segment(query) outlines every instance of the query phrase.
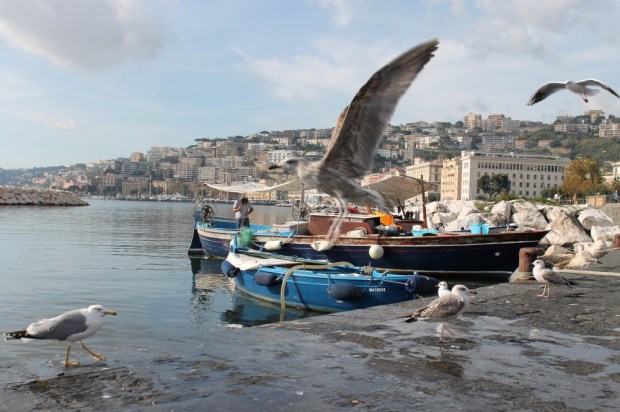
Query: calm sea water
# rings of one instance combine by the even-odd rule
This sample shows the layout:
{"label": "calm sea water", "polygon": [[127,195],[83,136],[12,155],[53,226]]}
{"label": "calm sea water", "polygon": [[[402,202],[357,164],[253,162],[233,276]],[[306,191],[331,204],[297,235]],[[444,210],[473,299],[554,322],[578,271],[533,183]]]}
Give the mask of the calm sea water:
{"label": "calm sea water", "polygon": [[[196,337],[204,340],[212,332],[237,325],[249,326],[278,321],[280,308],[238,295],[220,271],[221,259],[189,259],[187,253],[192,235],[193,203],[116,201],[92,200],[88,207],[0,207],[0,244],[3,250],[0,265],[0,333],[22,328],[35,320],[54,316],[65,311],[98,303],[117,311],[120,316],[107,318],[103,330],[88,340],[94,349],[122,341],[138,346],[152,342],[154,337],[161,341],[169,337]],[[13,341],[0,344],[0,362],[34,354],[39,357],[59,358],[59,348],[37,342],[25,345]],[[257,206],[251,220],[255,223],[269,224],[291,219],[289,208]],[[218,215],[232,216],[231,204],[217,204]],[[286,310],[286,320],[313,314]]]}

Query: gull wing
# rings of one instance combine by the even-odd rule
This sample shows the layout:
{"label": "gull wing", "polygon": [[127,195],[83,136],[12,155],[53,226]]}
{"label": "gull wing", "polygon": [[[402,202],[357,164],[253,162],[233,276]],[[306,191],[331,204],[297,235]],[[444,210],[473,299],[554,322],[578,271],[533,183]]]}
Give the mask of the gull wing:
{"label": "gull wing", "polygon": [[85,316],[78,310],[74,310],[50,319],[44,319],[30,325],[27,329],[28,337],[39,339],[47,339],[64,340],[72,335],[85,331],[87,327]]}
{"label": "gull wing", "polygon": [[372,158],[381,140],[388,122],[392,115],[399,100],[425,65],[433,56],[439,42],[435,39],[415,47],[406,52],[376,72],[358,92],[351,102],[341,114],[335,127],[329,149],[322,161],[321,167],[337,170],[340,174],[352,178],[362,178],[370,168]]}
{"label": "gull wing", "polygon": [[531,97],[527,103],[528,106],[532,105],[543,100],[550,95],[556,92],[565,88],[567,83],[561,82],[549,82],[540,87]]}
{"label": "gull wing", "polygon": [[605,84],[600,81],[596,79],[585,79],[577,82],[575,83],[585,86],[597,86],[602,88],[606,90],[615,96],[619,98],[620,98],[620,97],[615,91]]}
{"label": "gull wing", "polygon": [[542,272],[542,276],[544,280],[551,284],[565,285],[570,286],[570,282],[569,280],[550,269],[544,269]]}

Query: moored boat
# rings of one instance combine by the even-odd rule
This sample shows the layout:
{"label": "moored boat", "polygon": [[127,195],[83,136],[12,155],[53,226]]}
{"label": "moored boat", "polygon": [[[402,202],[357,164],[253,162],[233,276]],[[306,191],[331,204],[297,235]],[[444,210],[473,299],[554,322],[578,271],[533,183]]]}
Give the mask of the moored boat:
{"label": "moored boat", "polygon": [[370,267],[358,267],[346,262],[337,262],[333,263],[291,260],[264,252],[259,258],[246,249],[233,247],[222,265],[222,271],[234,280],[237,291],[262,300],[286,306],[322,312],[334,312],[366,308],[374,306],[402,302],[417,298],[419,294],[433,292],[438,280],[410,272],[406,274],[380,271]]}
{"label": "moored boat", "polygon": [[[328,214],[311,214],[308,222],[291,222],[270,226],[252,225],[245,236],[256,248],[274,251],[281,255],[328,261],[346,261],[358,266],[371,265],[382,269],[411,271],[415,270],[432,275],[470,276],[508,279],[518,266],[520,248],[533,247],[547,234],[546,230],[521,230],[508,227],[492,228],[485,234],[473,234],[467,231],[447,232],[423,231],[420,236],[407,232],[389,233],[380,223],[378,215],[349,215],[342,226],[343,235],[328,247],[323,247],[325,233],[333,216]],[[214,217],[206,222],[197,221],[194,228],[195,246],[210,255],[223,258],[227,256],[231,240],[238,232],[232,219],[219,219]]]}

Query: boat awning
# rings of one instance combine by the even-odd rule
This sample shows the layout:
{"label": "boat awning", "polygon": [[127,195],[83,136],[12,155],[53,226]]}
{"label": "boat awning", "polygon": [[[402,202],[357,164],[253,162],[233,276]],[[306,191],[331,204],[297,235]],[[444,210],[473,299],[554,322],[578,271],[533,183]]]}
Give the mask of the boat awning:
{"label": "boat awning", "polygon": [[[223,184],[212,184],[204,183],[205,187],[213,191],[227,193],[252,193],[261,192],[284,191],[302,191],[302,185],[298,177],[292,180],[278,185],[266,187],[264,186],[260,186],[254,182],[249,182],[235,185]],[[305,190],[312,189],[308,185],[303,185],[303,189]]]}
{"label": "boat awning", "polygon": [[[381,180],[362,186],[366,189],[377,191],[395,203],[399,200],[402,202],[407,199],[414,197],[422,193],[422,180],[407,176],[391,175],[393,176],[388,176]],[[436,185],[424,181],[424,191],[436,190]]]}

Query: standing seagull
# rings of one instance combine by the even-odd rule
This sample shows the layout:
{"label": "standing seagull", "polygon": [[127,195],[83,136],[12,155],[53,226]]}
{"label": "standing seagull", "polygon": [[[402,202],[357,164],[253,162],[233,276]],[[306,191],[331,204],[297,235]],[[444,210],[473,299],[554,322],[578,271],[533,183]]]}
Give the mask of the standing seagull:
{"label": "standing seagull", "polygon": [[399,100],[425,65],[433,56],[438,44],[438,40],[431,40],[409,50],[376,72],[357,93],[349,105],[344,109],[335,126],[330,143],[330,147],[323,159],[316,161],[296,157],[288,158],[278,164],[272,165],[270,169],[280,168],[296,171],[302,183],[328,194],[337,199],[339,206],[338,216],[332,224],[326,237],[327,242],[338,238],[341,223],[348,213],[347,205],[348,201],[373,204],[385,210],[388,206],[385,199],[379,194],[363,190],[357,181],[369,171],[373,157],[380,142],[388,122],[392,115]]}
{"label": "standing seagull", "polygon": [[443,281],[436,286],[438,289],[438,295],[439,297],[443,297],[451,294],[451,292],[448,286],[447,282]]}
{"label": "standing seagull", "polygon": [[66,354],[65,366],[77,366],[79,362],[73,362],[69,361],[71,346],[74,342],[79,341],[83,349],[100,361],[105,359],[105,357],[94,352],[81,341],[93,335],[100,330],[103,324],[103,319],[105,315],[118,315],[115,311],[110,310],[100,305],[92,305],[86,308],[70,311],[50,319],[45,319],[32,323],[24,330],[6,333],[7,340],[14,339],[45,339],[69,342]]}
{"label": "standing seagull", "polygon": [[593,96],[599,93],[600,90],[586,87],[589,86],[597,86],[602,88],[619,98],[620,97],[615,91],[605,84],[595,79],[586,79],[576,82],[571,81],[561,82],[550,82],[545,84],[534,93],[527,104],[529,106],[543,100],[550,95],[560,90],[565,89],[580,95],[585,102],[588,103],[587,96]]}
{"label": "standing seagull", "polygon": [[550,269],[545,268],[545,262],[540,259],[533,261],[534,270],[533,271],[534,278],[539,282],[543,283],[544,285],[542,294],[536,296],[541,297],[549,297],[550,284],[563,285],[570,286],[577,283],[569,280]]}
{"label": "standing seagull", "polygon": [[477,294],[463,285],[455,285],[450,294],[436,299],[427,306],[419,310],[408,316],[407,323],[414,322],[418,320],[442,320],[440,336],[439,342],[443,342],[443,332],[445,328],[450,334],[455,335],[446,325],[444,320],[455,317],[458,317],[463,310],[468,306],[470,294]]}

